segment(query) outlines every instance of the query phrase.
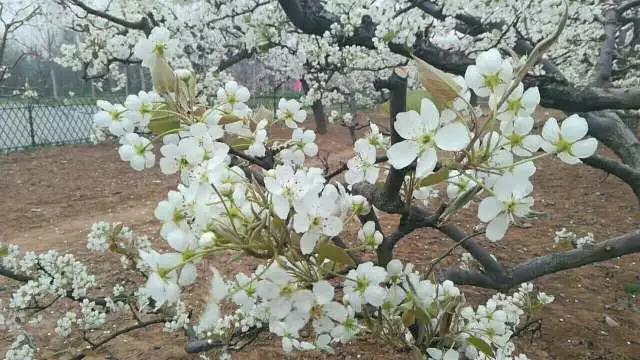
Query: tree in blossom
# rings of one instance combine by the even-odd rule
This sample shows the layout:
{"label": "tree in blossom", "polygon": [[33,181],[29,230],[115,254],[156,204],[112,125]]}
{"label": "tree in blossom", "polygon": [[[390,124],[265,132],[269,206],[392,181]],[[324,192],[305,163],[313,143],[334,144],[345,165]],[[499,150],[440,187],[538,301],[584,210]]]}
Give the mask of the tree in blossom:
{"label": "tree in blossom", "polygon": [[[119,17],[74,0],[58,4],[96,17],[109,26],[143,31],[144,35],[127,39],[131,57],[150,67],[155,90],[131,96],[124,105],[102,102],[95,118],[96,131],[117,141],[119,156],[138,172],[156,165],[155,150],[159,147],[161,172],[180,175],[180,184],[159,203],[153,215],[160,224],[159,239],[138,238],[124,224],[95,223],[87,241],[89,251],[115,253],[142,285],[115,286],[106,297],[91,296],[99,285],[83,263],[70,254],[21,252],[15,244],[1,247],[0,274],[22,283],[1,311],[2,323],[15,338],[4,358],[34,358],[37,348],[27,334],[25,320],[59,300],[75,305],[55,319],[57,335],[64,337],[80,332],[89,349],[75,349],[74,357],[82,357],[119,335],[162,322],[166,331],[184,331],[187,353],[210,352],[225,358],[265,331],[279,337],[283,351],[320,351],[330,353],[339,345],[373,333],[375,341],[426,359],[526,359],[511,339],[523,322],[553,300],[553,296],[534,289],[530,281],[546,275],[640,251],[640,231],[592,242],[579,248],[531,258],[519,264],[506,264],[491,254],[481,238],[508,246],[508,231],[530,214],[535,205],[533,175],[539,158],[556,158],[567,166],[611,161],[595,155],[599,142],[590,120],[576,113],[562,121],[547,119],[540,134],[532,134],[531,117],[537,105],[549,99],[550,85],[531,73],[552,71],[553,42],[564,43],[569,11],[584,9],[582,1],[560,6],[553,0],[523,7],[507,1],[495,24],[512,15],[510,28],[518,34],[514,11],[541,17],[527,57],[506,55],[492,47],[469,60],[442,34],[420,34],[428,17],[431,27],[468,34],[470,40],[490,32],[483,16],[486,7],[478,3],[463,12],[456,1],[443,8],[432,2],[350,3],[338,1],[313,2],[287,1],[239,4],[237,8],[213,1],[219,21],[250,17],[237,28],[254,44],[225,55],[244,56],[244,51],[270,51],[282,34],[273,27],[261,28],[251,19],[262,11],[273,11],[261,21],[284,20],[287,28],[297,28],[301,49],[307,34],[316,41],[313,51],[357,65],[357,49],[404,57],[408,47],[413,51],[412,69],[397,67],[366,85],[389,96],[388,136],[373,123],[368,134],[354,142],[354,156],[336,174],[310,164],[318,151],[313,130],[302,129],[301,103],[283,100],[276,115],[249,107],[250,90],[235,81],[221,82],[209,98],[200,96],[196,72],[185,68],[201,49],[176,48],[180,27],[169,30],[181,11],[160,17],[151,10],[163,11],[162,4],[149,5],[149,12],[127,11],[131,5],[112,4]],[[439,262],[451,253],[434,254],[431,267],[422,272],[393,255],[399,241],[421,227],[434,229],[451,239],[451,250],[461,247],[476,264],[472,267],[445,267]],[[203,259],[214,259],[223,252],[259,259],[260,265],[250,273],[241,272],[225,278],[216,267],[205,268]],[[98,340],[86,338],[86,330],[104,327],[107,312],[129,317],[136,322]],[[210,289],[204,310],[193,312],[184,295],[185,287],[201,283]],[[453,215],[465,207],[474,207],[478,233],[467,234],[455,224]],[[462,294],[461,284],[501,291],[482,303],[473,304]],[[412,81],[423,88],[419,109],[407,109],[407,95]],[[606,107],[624,100],[603,95],[619,90],[595,88],[578,96],[603,96],[610,102],[584,105]],[[379,213],[399,215],[396,231],[387,234],[378,221]],[[291,130],[291,137],[284,140],[271,138],[271,127],[283,125]],[[448,63],[422,61],[443,55],[437,52],[449,41]],[[480,120],[470,94],[486,101],[485,116]],[[575,85],[553,83],[553,91],[561,94]],[[428,199],[441,196],[443,205],[436,208]],[[201,32],[189,31],[185,38],[209,33],[204,26]],[[623,14],[635,7],[623,4],[615,13]],[[459,77],[437,70],[438,66],[465,76]],[[359,231],[349,240],[348,227]],[[611,164],[633,172],[631,165]],[[194,3],[188,2],[178,10],[187,11]],[[344,171],[345,182],[336,179]],[[576,96],[561,100],[569,104]]]}

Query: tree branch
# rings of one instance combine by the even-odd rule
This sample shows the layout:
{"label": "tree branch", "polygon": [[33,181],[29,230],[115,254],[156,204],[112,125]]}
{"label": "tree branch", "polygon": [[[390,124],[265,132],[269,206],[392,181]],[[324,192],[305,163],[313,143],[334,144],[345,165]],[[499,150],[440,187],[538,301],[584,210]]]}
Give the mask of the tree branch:
{"label": "tree branch", "polygon": [[247,161],[253,164],[257,165],[266,170],[272,169],[273,165],[269,162],[266,160],[259,159],[245,154],[242,152],[236,150],[231,147],[229,147],[229,153],[237,157]]}
{"label": "tree branch", "polygon": [[[391,133],[391,145],[399,142],[403,140],[401,136],[396,131],[394,125],[398,114],[406,111],[407,89],[407,78],[408,74],[404,69],[396,68],[387,80],[377,80],[374,84],[375,90],[388,89],[391,93],[390,103],[389,126]],[[396,169],[392,167],[389,171],[384,188],[384,196],[391,201],[399,201],[399,195],[405,176],[407,169]]]}
{"label": "tree branch", "polygon": [[632,8],[639,7],[640,5],[640,0],[632,0],[622,5],[617,9],[616,10],[619,15],[621,15],[625,12],[632,9]]}
{"label": "tree branch", "polygon": [[98,10],[89,6],[80,0],[65,0],[70,3],[80,8],[90,15],[93,15],[113,23],[130,29],[141,30],[147,35],[150,34],[153,27],[150,22],[147,18],[143,16],[140,20],[136,21],[129,21],[122,18],[117,17],[110,14],[105,11]]}
{"label": "tree branch", "polygon": [[[98,342],[90,342],[90,350],[94,350],[97,349],[103,345],[119,336],[130,332],[135,330],[144,328],[151,325],[163,323],[167,320],[163,318],[156,319],[137,323],[134,325],[122,329],[111,334]],[[85,358],[88,354],[84,352],[73,357],[72,360],[79,360]]]}
{"label": "tree branch", "polygon": [[[346,163],[343,163],[340,167],[326,175],[325,176],[325,180],[328,181],[339,175],[343,172],[348,170],[348,167]],[[377,164],[379,163],[386,162],[388,159],[386,155],[381,155],[383,156],[377,156],[376,159],[375,163]]]}
{"label": "tree branch", "polygon": [[591,247],[579,249],[542,256],[512,267],[506,274],[506,279],[497,279],[490,274],[486,274],[458,269],[448,269],[440,278],[450,280],[459,285],[470,285],[505,291],[522,283],[564,270],[577,268],[582,266],[607,260],[629,254],[640,252],[640,229],[633,232],[598,243]]}
{"label": "tree branch", "polygon": [[583,162],[590,166],[604,171],[609,174],[612,174],[620,179],[629,185],[640,200],[640,171],[620,162],[598,155],[594,155],[583,160]]}
{"label": "tree branch", "polygon": [[619,13],[614,9],[608,9],[604,15],[604,39],[596,65],[596,79],[595,83],[598,85],[610,85],[613,66],[613,62],[616,43],[616,35],[618,31],[618,21]]}

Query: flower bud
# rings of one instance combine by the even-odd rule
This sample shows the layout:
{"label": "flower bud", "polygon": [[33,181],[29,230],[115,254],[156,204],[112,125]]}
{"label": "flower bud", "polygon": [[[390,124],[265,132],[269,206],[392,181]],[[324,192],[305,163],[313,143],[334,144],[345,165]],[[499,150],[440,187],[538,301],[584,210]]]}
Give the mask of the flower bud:
{"label": "flower bud", "polygon": [[174,71],[175,76],[180,80],[183,81],[190,81],[188,80],[192,77],[192,73],[190,70],[186,69],[178,69]]}
{"label": "flower bud", "polygon": [[222,196],[226,197],[230,197],[232,196],[234,191],[234,187],[233,184],[228,183],[224,183],[220,185],[219,184],[218,190]]}
{"label": "flower bud", "polygon": [[390,261],[387,265],[387,270],[390,276],[391,275],[399,275],[402,271],[403,266],[401,261],[397,259],[395,259]]}
{"label": "flower bud", "polygon": [[213,232],[206,232],[201,235],[199,242],[200,247],[207,247],[211,246],[215,244],[216,236]]}
{"label": "flower bud", "polygon": [[352,207],[351,205],[352,210],[355,215],[365,215],[369,213],[371,209],[371,208],[366,198],[360,195],[353,195],[355,196],[351,196],[351,201]]}

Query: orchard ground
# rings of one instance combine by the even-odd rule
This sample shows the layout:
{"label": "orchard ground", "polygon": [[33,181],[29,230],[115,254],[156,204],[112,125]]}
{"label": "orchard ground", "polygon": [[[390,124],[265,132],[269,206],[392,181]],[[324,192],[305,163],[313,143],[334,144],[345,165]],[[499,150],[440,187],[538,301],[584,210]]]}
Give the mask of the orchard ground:
{"label": "orchard ground", "polygon": [[[157,168],[139,174],[118,158],[115,144],[94,145],[49,148],[0,156],[0,188],[4,189],[0,202],[0,242],[17,244],[24,250],[42,251],[50,249],[73,253],[90,266],[90,273],[96,274],[100,283],[111,286],[97,289],[97,293],[109,291],[113,284],[127,280],[116,255],[90,253],[86,247],[86,236],[91,225],[100,220],[125,223],[137,233],[151,236],[157,248],[164,242],[158,236],[159,224],[153,217],[154,208],[178,182],[176,176],[164,176]],[[535,284],[557,299],[543,313],[542,326],[536,334],[522,334],[517,342],[519,349],[533,359],[640,359],[640,301],[625,291],[625,284],[640,284],[640,253],[536,279]],[[640,227],[640,209],[632,191],[616,178],[585,166],[569,166],[555,159],[546,158],[538,163],[538,171],[534,178],[535,210],[543,214],[530,221],[533,227],[512,227],[504,240],[495,244],[483,242],[506,265],[560,250],[553,245],[554,232],[564,227],[580,236],[592,231],[597,241],[621,234]],[[195,359],[199,357],[184,353],[184,334],[162,332],[162,325],[155,326],[123,335],[89,357],[96,359]],[[453,244],[438,232],[426,229],[416,231],[400,242],[395,251],[396,258],[412,262],[421,271]],[[227,275],[239,271],[249,272],[257,264],[252,260],[238,259],[235,253],[203,262],[200,281],[184,291],[187,300],[200,306],[206,297],[208,266],[213,264]],[[367,338],[351,345],[337,346],[335,356],[305,353],[295,354],[292,358],[329,358],[342,359],[407,358],[409,354],[382,347]],[[327,156],[332,170],[352,155],[348,131],[343,127],[332,125],[328,134],[317,137],[321,157]],[[64,341],[52,334],[54,325],[41,327],[33,332],[44,358],[69,358],[68,349],[81,343],[79,335]],[[279,339],[266,335],[262,335],[234,359],[267,359],[283,357]],[[474,208],[461,213],[452,220],[470,231],[478,222]],[[490,296],[491,292],[465,286],[465,292],[471,303]],[[381,221],[388,235],[397,221],[396,216],[382,215]],[[0,279],[0,297],[6,298],[15,284]],[[458,252],[444,261],[443,266],[456,265],[462,252]],[[357,228],[352,225],[343,239],[354,239]],[[10,339],[0,334],[0,350],[6,347]],[[64,311],[63,304],[52,311]],[[103,335],[101,330],[90,335]]]}

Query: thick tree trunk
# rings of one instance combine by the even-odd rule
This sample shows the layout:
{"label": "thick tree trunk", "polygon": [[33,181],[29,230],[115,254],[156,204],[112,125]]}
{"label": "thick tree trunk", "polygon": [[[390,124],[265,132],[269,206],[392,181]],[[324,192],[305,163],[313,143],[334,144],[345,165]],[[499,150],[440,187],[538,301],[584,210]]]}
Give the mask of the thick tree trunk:
{"label": "thick tree trunk", "polygon": [[50,65],[50,75],[52,90],[52,94],[54,98],[58,98],[58,91],[57,82],[55,74],[55,71],[52,65]]}
{"label": "thick tree trunk", "polygon": [[125,67],[125,94],[128,95],[129,95],[130,87],[129,67],[127,67],[129,66]]}
{"label": "thick tree trunk", "polygon": [[145,90],[146,90],[145,80],[145,76],[144,69],[142,66],[138,66],[140,79],[140,90],[144,91]]}
{"label": "thick tree trunk", "polygon": [[[320,134],[327,134],[327,117],[321,100],[317,100],[313,103],[312,108],[314,119],[316,126],[316,131]],[[305,96],[310,89],[309,85],[306,80],[302,77],[301,82]]]}
{"label": "thick tree trunk", "polygon": [[324,110],[324,107],[321,100],[318,100],[313,103],[312,107],[314,119],[316,126],[316,131],[320,134],[327,134],[327,119],[326,114]]}

